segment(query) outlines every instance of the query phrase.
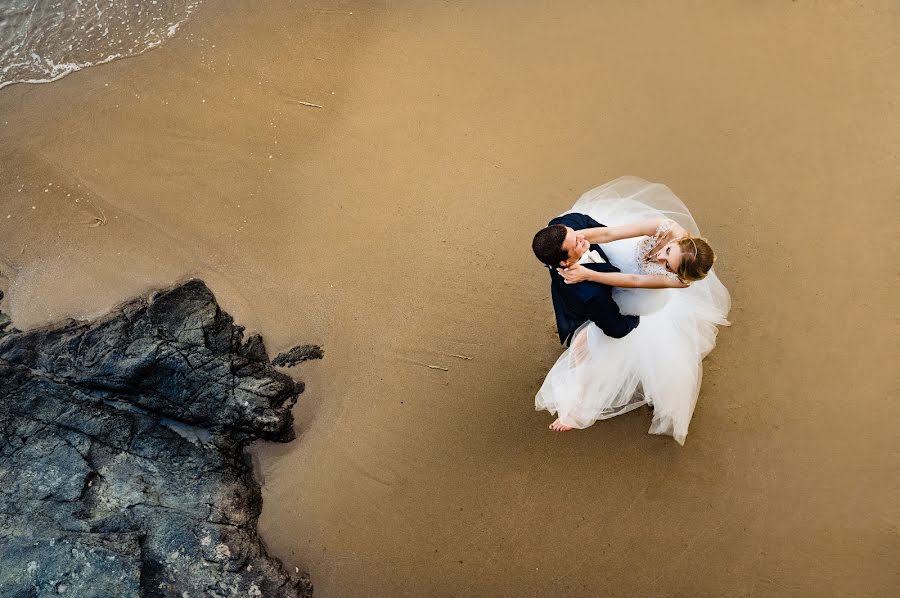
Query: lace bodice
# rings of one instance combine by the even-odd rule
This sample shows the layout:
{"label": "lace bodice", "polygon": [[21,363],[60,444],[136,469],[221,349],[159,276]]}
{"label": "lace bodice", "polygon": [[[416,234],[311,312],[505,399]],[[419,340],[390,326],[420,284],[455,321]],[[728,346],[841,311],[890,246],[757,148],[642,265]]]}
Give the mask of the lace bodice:
{"label": "lace bodice", "polygon": [[658,227],[653,235],[644,238],[635,246],[635,258],[640,274],[651,275],[665,275],[677,280],[678,276],[673,272],[667,271],[664,266],[655,261],[654,256],[655,251],[660,242],[671,230],[676,224],[672,219],[665,219]]}

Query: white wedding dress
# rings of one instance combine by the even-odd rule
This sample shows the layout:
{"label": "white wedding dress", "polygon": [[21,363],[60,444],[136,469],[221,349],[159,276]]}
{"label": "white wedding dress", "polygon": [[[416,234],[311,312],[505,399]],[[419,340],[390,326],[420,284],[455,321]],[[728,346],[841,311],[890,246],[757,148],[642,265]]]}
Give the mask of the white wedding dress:
{"label": "white wedding dress", "polygon": [[[730,307],[730,295],[712,269],[704,280],[691,283],[687,288],[651,289],[613,289],[613,297],[623,313],[641,316],[639,326],[621,339],[608,337],[592,321],[582,325],[573,337],[569,349],[564,352],[550,371],[536,397],[536,409],[558,414],[563,424],[584,429],[600,419],[607,419],[649,403],[653,408],[653,418],[649,433],[672,435],[679,444],[684,443],[701,384],[703,357],[714,348],[718,325],[728,325],[727,317]],[[699,236],[700,232],[688,209],[668,187],[633,177],[622,177],[583,194],[569,212],[585,213],[603,225],[614,226],[662,216],[675,221],[693,235]],[[603,245],[609,261],[625,273],[674,275],[647,257],[670,226],[669,222],[661,226],[653,237],[626,239]]]}

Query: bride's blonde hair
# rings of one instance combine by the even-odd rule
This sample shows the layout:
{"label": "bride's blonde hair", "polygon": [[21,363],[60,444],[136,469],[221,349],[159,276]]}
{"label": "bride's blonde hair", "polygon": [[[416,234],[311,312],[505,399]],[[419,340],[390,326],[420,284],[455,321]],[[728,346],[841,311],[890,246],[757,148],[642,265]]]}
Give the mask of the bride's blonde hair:
{"label": "bride's blonde hair", "polygon": [[716,257],[712,249],[705,239],[689,236],[678,240],[678,245],[682,252],[681,263],[676,273],[683,282],[694,282],[704,279],[715,262]]}

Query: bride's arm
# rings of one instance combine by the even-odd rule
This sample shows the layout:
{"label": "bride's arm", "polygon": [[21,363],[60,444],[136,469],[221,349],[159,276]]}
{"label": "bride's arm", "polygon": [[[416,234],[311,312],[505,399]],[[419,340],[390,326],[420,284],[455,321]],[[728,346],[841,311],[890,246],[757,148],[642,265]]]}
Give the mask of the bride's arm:
{"label": "bride's arm", "polygon": [[609,286],[627,288],[647,288],[651,289],[672,288],[685,288],[689,286],[676,278],[664,275],[644,275],[624,273],[602,272],[597,272],[579,265],[557,270],[568,285],[584,281],[591,281]]}
{"label": "bride's arm", "polygon": [[[659,218],[645,220],[630,224],[610,227],[598,227],[579,230],[591,244],[603,244],[622,239],[644,236],[651,236],[655,234],[660,226],[667,219]],[[675,238],[688,234],[681,226],[673,222],[671,230]]]}
{"label": "bride's arm", "polygon": [[580,231],[590,243],[603,244],[622,239],[643,236],[649,236],[654,234],[664,219],[650,219],[619,226],[590,228]]}

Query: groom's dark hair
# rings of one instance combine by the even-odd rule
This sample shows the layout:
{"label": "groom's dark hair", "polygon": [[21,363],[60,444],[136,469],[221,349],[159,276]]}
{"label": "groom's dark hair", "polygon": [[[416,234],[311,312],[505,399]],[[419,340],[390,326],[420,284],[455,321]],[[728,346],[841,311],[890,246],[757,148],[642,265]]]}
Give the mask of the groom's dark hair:
{"label": "groom's dark hair", "polygon": [[548,266],[554,267],[559,266],[562,261],[568,259],[568,253],[562,249],[562,245],[565,239],[567,232],[566,226],[559,224],[555,224],[542,229],[535,234],[532,244],[532,248],[535,255],[541,262]]}

